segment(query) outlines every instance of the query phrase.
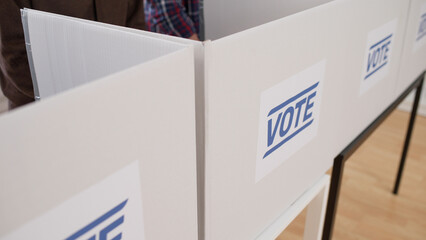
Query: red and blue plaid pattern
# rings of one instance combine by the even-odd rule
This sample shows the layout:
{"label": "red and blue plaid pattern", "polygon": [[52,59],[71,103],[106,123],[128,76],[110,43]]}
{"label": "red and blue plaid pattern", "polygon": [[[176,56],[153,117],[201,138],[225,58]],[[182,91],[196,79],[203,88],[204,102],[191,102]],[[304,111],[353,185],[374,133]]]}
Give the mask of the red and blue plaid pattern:
{"label": "red and blue plaid pattern", "polygon": [[146,23],[148,30],[165,34],[188,38],[195,33],[199,34],[199,0],[145,0],[145,13]]}

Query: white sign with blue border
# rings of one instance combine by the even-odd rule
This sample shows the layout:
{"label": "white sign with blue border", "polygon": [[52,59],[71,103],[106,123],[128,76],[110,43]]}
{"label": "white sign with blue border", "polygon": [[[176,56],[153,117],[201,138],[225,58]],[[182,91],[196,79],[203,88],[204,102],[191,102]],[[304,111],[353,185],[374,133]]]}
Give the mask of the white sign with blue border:
{"label": "white sign with blue border", "polygon": [[326,60],[322,60],[309,68],[289,78],[266,90],[261,94],[259,124],[258,139],[258,147],[256,165],[256,183],[264,177],[291,157],[295,153],[300,150],[316,136],[318,130],[320,111],[321,96],[326,64]]}
{"label": "white sign with blue border", "polygon": [[413,51],[415,52],[423,46],[426,42],[426,3],[421,6],[421,7],[418,20],[418,26],[416,31],[415,40]]}
{"label": "white sign with blue border", "polygon": [[391,57],[393,48],[398,20],[395,19],[378,28],[373,30],[368,34],[366,47],[366,51],[364,57],[364,61],[361,78],[360,94],[364,94],[366,92],[374,86],[381,80],[385,78],[389,71],[390,67]]}
{"label": "white sign with blue border", "polygon": [[139,163],[136,161],[131,164],[118,171],[100,182],[94,185],[37,218],[24,225],[15,231],[3,237],[2,240],[34,239],[53,240],[61,239],[70,240],[104,240],[137,239],[141,240],[145,239],[144,230],[141,191],[139,172]]}

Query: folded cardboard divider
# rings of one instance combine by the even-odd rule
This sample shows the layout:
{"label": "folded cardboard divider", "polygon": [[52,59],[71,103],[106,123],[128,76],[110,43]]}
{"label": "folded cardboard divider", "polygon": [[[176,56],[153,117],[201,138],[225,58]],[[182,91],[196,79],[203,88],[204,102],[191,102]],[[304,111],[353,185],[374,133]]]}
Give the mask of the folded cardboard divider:
{"label": "folded cardboard divider", "polygon": [[[194,51],[193,47],[167,41],[153,40],[149,37],[126,32],[69,18],[28,10],[27,14],[35,72],[42,97],[40,101],[1,117],[0,180],[1,184],[0,225],[1,239],[89,239],[93,236],[105,236],[109,239],[120,234],[127,239],[197,239],[196,155],[194,77]],[[55,88],[48,86],[50,81],[56,81]],[[153,53],[147,56],[140,56],[144,51]],[[64,91],[54,96],[49,95],[60,91]],[[151,48],[161,48],[155,52]],[[133,56],[126,59],[127,53]],[[83,41],[87,36],[91,39]]]}
{"label": "folded cardboard divider", "polygon": [[[252,22],[247,22],[252,13],[240,10],[234,23],[222,24],[241,3],[237,0],[229,1],[229,8],[219,1],[210,0],[205,3],[207,36],[213,40],[199,42],[30,10],[23,11],[27,22],[27,42],[32,53],[33,73],[42,101],[0,118],[0,129],[8,134],[0,136],[0,146],[11,146],[1,153],[1,181],[7,191],[2,191],[1,200],[0,236],[10,232],[63,202],[135,160],[139,161],[140,184],[144,231],[146,239],[254,239],[270,225],[331,167],[333,158],[383,111],[426,66],[426,47],[424,33],[425,0],[349,0],[312,2],[303,6],[288,0],[289,8],[280,13],[273,4],[266,6]],[[23,198],[37,204],[20,209]],[[14,186],[8,185],[19,172],[23,173]],[[244,7],[249,10],[260,3],[248,1]],[[7,219],[16,213],[12,222]]]}

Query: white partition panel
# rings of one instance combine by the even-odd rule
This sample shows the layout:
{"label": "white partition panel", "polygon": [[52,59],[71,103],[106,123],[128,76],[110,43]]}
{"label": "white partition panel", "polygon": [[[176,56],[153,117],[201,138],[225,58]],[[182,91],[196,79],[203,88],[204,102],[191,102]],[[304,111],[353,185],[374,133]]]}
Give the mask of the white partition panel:
{"label": "white partition panel", "polygon": [[206,239],[253,239],[332,166],[333,158],[381,113],[393,100],[393,90],[396,82],[404,32],[405,22],[409,2],[397,0],[347,0],[333,2],[214,41],[206,45],[205,60],[206,78],[206,182],[205,186],[206,212]]}
{"label": "white partition panel", "polygon": [[403,92],[422,72],[426,70],[426,0],[411,0],[405,36],[403,52],[401,59],[401,68],[397,85],[396,84],[395,95],[396,96]]}
{"label": "white partition panel", "polygon": [[[36,82],[36,90],[41,90],[43,98],[77,86],[83,83],[95,80],[98,76],[105,76],[117,70],[132,66],[180,49],[191,46],[194,48],[195,86],[196,109],[204,109],[204,50],[202,42],[170,36],[113,25],[27,9],[23,13],[24,28],[27,34],[26,38],[29,45],[30,61],[34,59],[33,71]],[[204,154],[204,115],[202,110],[196,112],[197,152],[198,159],[202,159]],[[199,191],[203,192],[203,161],[199,160],[198,170],[197,174]],[[203,205],[199,203],[199,220],[203,221]],[[97,76],[87,77],[88,73],[96,72]],[[99,59],[99,61],[92,61],[87,64],[87,59]],[[51,58],[59,60],[52,63]],[[83,40],[90,39],[89,43]],[[202,199],[198,202],[203,203]]]}
{"label": "white partition panel", "polygon": [[204,0],[204,12],[205,20],[206,38],[214,40],[232,34],[275,20],[280,19],[289,15],[300,12],[334,0],[265,0],[261,1],[257,0]]}
{"label": "white partition panel", "polygon": [[196,177],[194,76],[193,49],[189,47],[119,72],[35,104],[31,104],[0,118],[0,228],[0,239],[88,239],[93,236],[111,238],[121,235],[125,239],[197,239],[197,212]]}
{"label": "white partition panel", "polygon": [[30,54],[30,59],[33,63],[33,79],[36,97],[44,98],[111,74],[129,67],[151,60],[180,49],[185,48],[183,44],[142,35],[129,31],[123,31],[117,28],[113,28],[106,24],[97,24],[92,21],[86,21],[64,16],[31,10],[23,10],[23,20],[26,33],[26,39]]}

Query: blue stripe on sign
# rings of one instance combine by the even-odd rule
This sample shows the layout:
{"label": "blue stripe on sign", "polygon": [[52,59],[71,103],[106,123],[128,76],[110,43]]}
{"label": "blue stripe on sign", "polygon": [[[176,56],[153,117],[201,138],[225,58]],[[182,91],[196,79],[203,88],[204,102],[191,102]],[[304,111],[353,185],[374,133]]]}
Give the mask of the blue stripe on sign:
{"label": "blue stripe on sign", "polygon": [[378,42],[372,46],[371,45],[370,50],[373,49],[378,45],[379,45],[385,41],[391,38],[393,34],[391,34],[382,40]]}
{"label": "blue stripe on sign", "polygon": [[128,200],[127,198],[126,200],[121,203],[106,213],[102,216],[95,220],[85,227],[75,233],[66,239],[67,240],[72,240],[76,239],[89,231],[119,211],[124,208]]}
{"label": "blue stripe on sign", "polygon": [[311,121],[307,123],[292,134],[283,140],[268,151],[267,151],[263,157],[263,159],[265,158],[280,147],[284,144],[290,140],[299,133],[310,125],[311,125],[314,119],[311,120]]}
{"label": "blue stripe on sign", "polygon": [[384,63],[373,71],[374,72],[369,73],[364,79],[365,80],[376,72],[388,63],[387,61]]}
{"label": "blue stripe on sign", "polygon": [[268,114],[268,117],[283,108],[287,105],[294,101],[308,92],[314,89],[318,86],[319,82],[316,83],[304,90],[298,94],[289,99],[271,110]]}

